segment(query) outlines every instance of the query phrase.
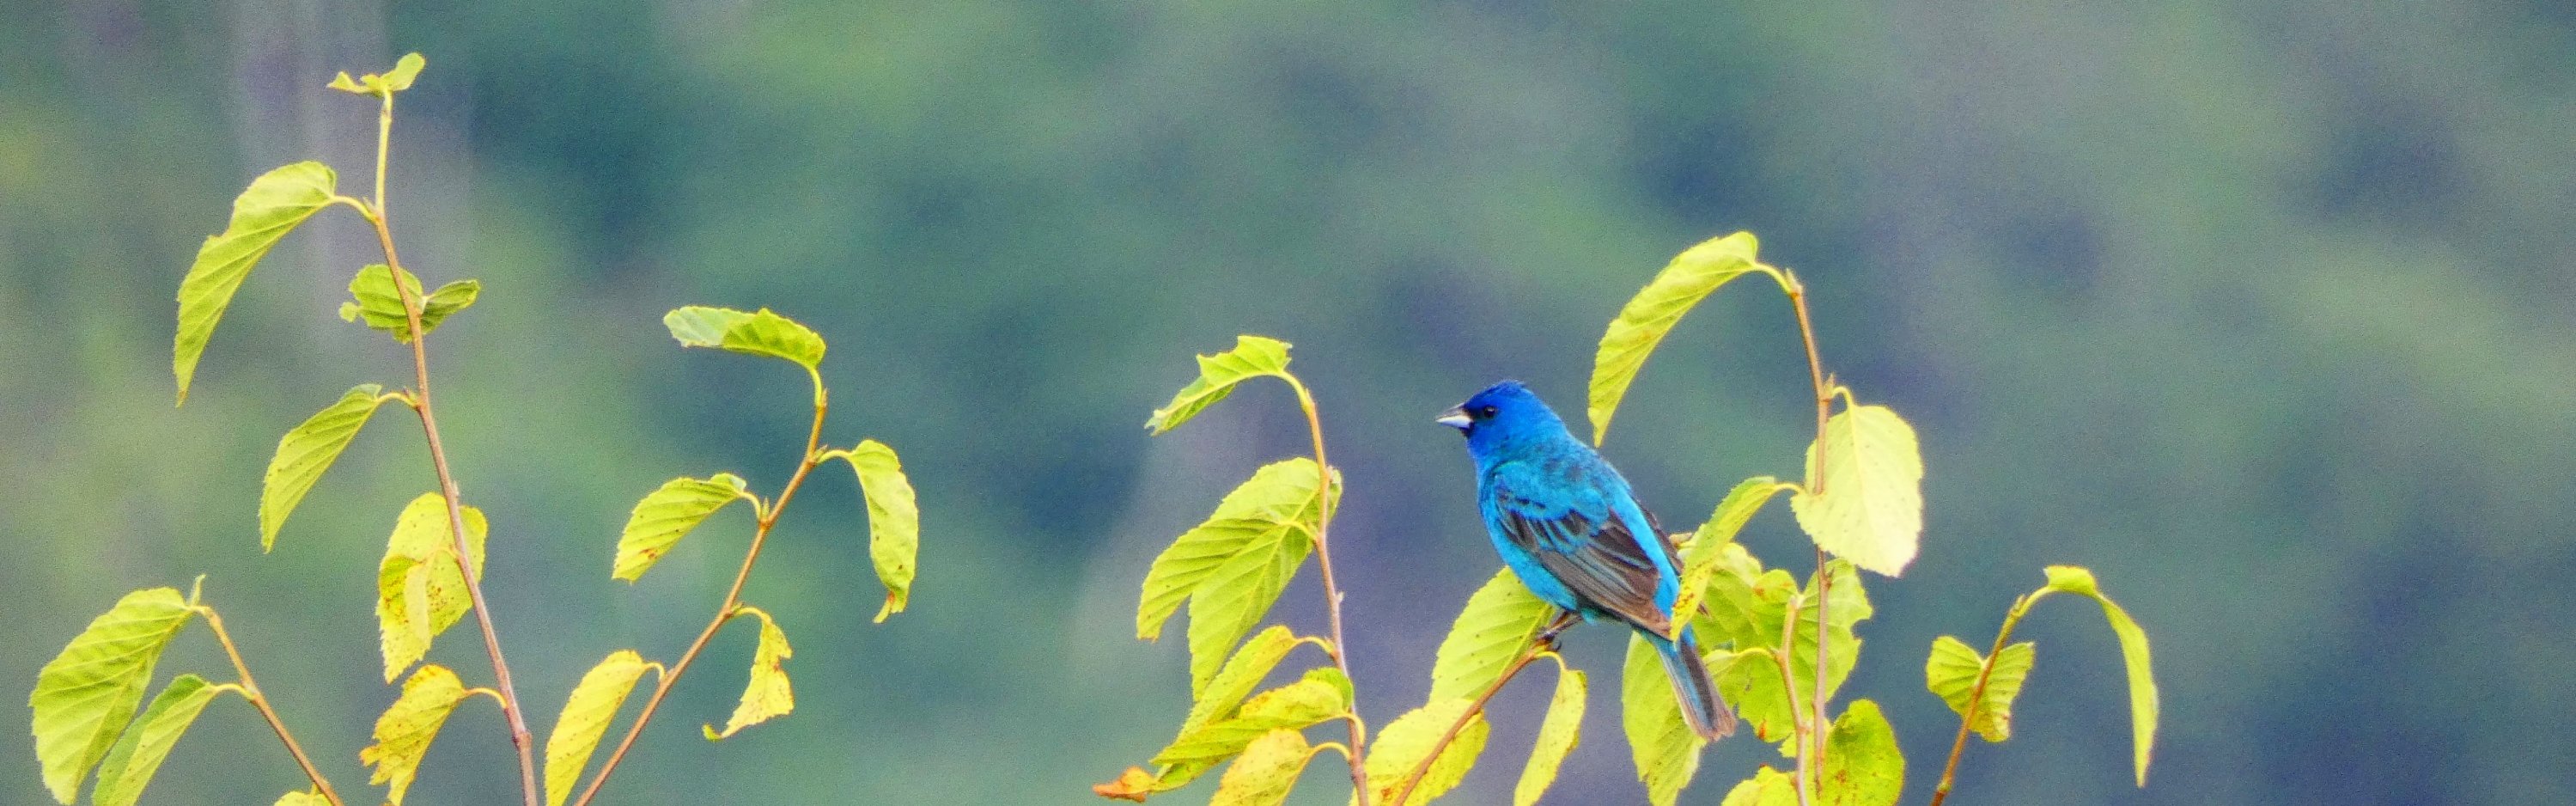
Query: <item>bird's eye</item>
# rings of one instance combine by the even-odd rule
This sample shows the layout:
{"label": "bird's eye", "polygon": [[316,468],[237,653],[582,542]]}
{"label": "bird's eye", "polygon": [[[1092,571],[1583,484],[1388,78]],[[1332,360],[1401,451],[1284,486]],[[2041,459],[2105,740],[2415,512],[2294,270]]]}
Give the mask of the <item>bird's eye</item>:
{"label": "bird's eye", "polygon": [[1480,413],[1482,417],[1490,419],[1497,415],[1498,409],[1493,406],[1489,405],[1482,408]]}

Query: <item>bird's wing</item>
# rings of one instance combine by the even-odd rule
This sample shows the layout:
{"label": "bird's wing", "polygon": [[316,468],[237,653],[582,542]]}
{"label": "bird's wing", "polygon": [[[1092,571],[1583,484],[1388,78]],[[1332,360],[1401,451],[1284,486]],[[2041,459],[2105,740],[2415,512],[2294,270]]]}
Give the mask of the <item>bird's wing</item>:
{"label": "bird's wing", "polygon": [[1583,485],[1550,484],[1546,472],[1527,469],[1498,468],[1492,480],[1494,527],[1513,544],[1527,552],[1580,599],[1635,626],[1659,632],[1669,629],[1670,615],[1656,601],[1662,573],[1635,533],[1597,489],[1569,489]]}

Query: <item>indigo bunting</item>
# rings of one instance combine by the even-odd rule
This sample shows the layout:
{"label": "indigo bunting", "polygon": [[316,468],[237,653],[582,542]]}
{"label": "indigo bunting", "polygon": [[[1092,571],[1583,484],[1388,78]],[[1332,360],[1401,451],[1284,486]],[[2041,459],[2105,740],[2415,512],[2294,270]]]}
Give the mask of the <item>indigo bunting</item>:
{"label": "indigo bunting", "polygon": [[1441,414],[1435,421],[1460,429],[1477,467],[1480,508],[1490,536],[1503,560],[1534,595],[1565,612],[1539,638],[1544,643],[1579,617],[1584,621],[1615,620],[1631,627],[1659,652],[1687,723],[1700,737],[1713,740],[1731,734],[1737,720],[1721,703],[1689,630],[1681,630],[1679,642],[1668,639],[1680,577],[1678,553],[1651,516],[1637,503],[1626,480],[1592,448],[1569,433],[1560,417],[1521,383],[1507,380],[1482,390],[1462,404]]}

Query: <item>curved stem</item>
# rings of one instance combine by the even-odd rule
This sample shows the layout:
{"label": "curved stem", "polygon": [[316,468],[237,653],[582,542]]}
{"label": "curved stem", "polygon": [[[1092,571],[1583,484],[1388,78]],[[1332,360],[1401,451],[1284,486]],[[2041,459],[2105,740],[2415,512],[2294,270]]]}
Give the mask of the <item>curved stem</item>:
{"label": "curved stem", "polygon": [[423,303],[401,279],[406,273],[399,260],[385,206],[385,173],[389,149],[393,102],[392,93],[385,93],[380,121],[374,206],[362,212],[375,231],[386,258],[390,278],[405,311],[416,382],[410,401],[421,421],[448,518],[457,562],[494,671],[495,683],[518,760],[525,806],[541,805],[532,740],[490,613],[480,579],[466,559],[471,554],[461,512],[461,495],[454,479],[435,418],[421,316]]}
{"label": "curved stem", "polygon": [[[1284,373],[1281,377],[1293,388],[1310,427],[1318,473],[1317,506],[1318,517],[1314,541],[1327,605],[1327,613],[1332,645],[1327,649],[1336,667],[1347,679],[1352,679],[1346,656],[1342,612],[1343,594],[1337,584],[1329,548],[1328,531],[1331,518],[1333,471],[1327,459],[1325,441],[1316,401],[1303,383]],[[1369,789],[1365,767],[1365,732],[1355,720],[1350,725],[1348,755],[1355,792],[1355,806],[1370,806]]]}
{"label": "curved stem", "polygon": [[[1802,743],[1816,731],[1815,727],[1808,723],[1806,713],[1799,707],[1797,689],[1792,660],[1794,655],[1796,622],[1801,605],[1801,597],[1794,594],[1786,600],[1782,625],[1784,633],[1781,649],[1774,655],[1782,679],[1784,697],[1791,711],[1793,739]],[[1807,762],[1808,753],[1802,751],[1798,755],[1798,760],[1793,781],[1799,804],[1805,806],[1811,804],[1812,783],[1810,776],[1814,771]]]}
{"label": "curved stem", "polygon": [[2048,593],[2047,588],[2017,599],[2000,628],[1997,636],[1981,666],[1978,676],[1969,693],[1966,707],[1962,709],[1961,725],[1934,793],[1930,801],[1931,806],[1941,806],[1953,786],[1954,776],[1997,659],[2006,646],[2013,629],[2033,604]]}
{"label": "curved stem", "polygon": [[237,690],[264,718],[323,797],[333,806],[342,806],[343,801],[315,766],[269,703],[257,684],[219,616],[212,607],[200,605],[194,609],[205,617],[240,678]]}
{"label": "curved stem", "polygon": [[645,726],[682,676],[729,619],[742,607],[741,594],[775,523],[810,472],[823,460],[825,452],[820,451],[820,436],[828,411],[828,400],[817,376],[814,418],[800,462],[775,501],[762,511],[742,564],[715,615],[691,644],[659,679],[654,690],[624,736],[574,804],[586,806],[599,794],[607,780],[639,737]]}
{"label": "curved stem", "polygon": [[[1825,437],[1835,390],[1823,371],[1804,287],[1792,272],[1761,266],[1781,286],[1795,313],[1815,395],[1817,434],[1805,489],[1811,496],[1824,494],[1821,471],[1825,465],[1827,445]],[[1817,653],[1810,699],[1812,715],[1797,721],[1810,727],[1798,738],[1809,745],[1798,757],[1802,778],[1808,778],[1811,760],[1816,771],[1821,769],[1825,751],[1827,718],[1828,623],[1830,579],[1828,553],[1819,545],[1817,552],[1816,615],[1817,633]]]}
{"label": "curved stem", "polygon": [[1545,648],[1546,644],[1534,641],[1522,655],[1510,666],[1438,737],[1422,760],[1415,765],[1388,803],[1392,806],[1400,806],[1405,803],[1433,764],[1466,726],[1481,713],[1492,698],[1521,671],[1540,657],[1554,657]]}

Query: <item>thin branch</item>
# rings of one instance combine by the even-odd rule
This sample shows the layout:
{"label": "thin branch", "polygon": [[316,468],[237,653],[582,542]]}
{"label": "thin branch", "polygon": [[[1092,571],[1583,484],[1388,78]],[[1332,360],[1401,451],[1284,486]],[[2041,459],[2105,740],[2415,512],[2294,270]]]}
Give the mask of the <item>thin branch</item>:
{"label": "thin branch", "polygon": [[1481,713],[1492,698],[1523,669],[1541,657],[1549,655],[1545,642],[1533,641],[1524,653],[1472,702],[1469,708],[1446,729],[1431,746],[1428,754],[1415,765],[1388,803],[1392,806],[1401,806],[1407,802],[1410,796],[1431,767],[1464,728]]}
{"label": "thin branch", "polygon": [[471,555],[461,512],[461,496],[451,470],[434,414],[422,316],[422,302],[401,279],[406,273],[399,260],[385,206],[385,175],[393,116],[393,93],[383,94],[376,172],[377,180],[374,205],[363,213],[375,231],[386,258],[390,278],[405,311],[417,385],[410,400],[422,423],[429,452],[444,501],[455,549],[455,560],[464,581],[492,666],[511,740],[518,757],[525,806],[539,806],[541,799],[531,736],[489,610],[480,579],[466,558]]}
{"label": "thin branch", "polygon": [[771,531],[784,509],[813,469],[824,460],[825,453],[820,450],[820,437],[828,411],[827,397],[818,374],[815,378],[815,413],[802,459],[775,501],[762,511],[742,564],[715,615],[692,643],[660,678],[654,690],[624,736],[579,798],[574,801],[574,806],[586,806],[597,796],[659,707],[684,674],[724,625],[742,607],[741,594]]}
{"label": "thin branch", "polygon": [[210,606],[198,605],[195,609],[204,616],[239,676],[238,692],[262,715],[319,792],[333,806],[343,806],[343,801],[316,767],[271,706],[257,684],[217,612]]}
{"label": "thin branch", "polygon": [[2005,619],[1989,652],[1983,661],[1977,678],[1969,693],[1966,707],[1962,709],[1961,726],[1955,738],[1941,777],[1930,802],[1930,806],[1941,806],[1953,786],[1954,776],[1991,675],[2001,653],[2004,649],[2015,626],[2037,600],[2036,595],[2026,595],[2017,599]]}
{"label": "thin branch", "polygon": [[[1342,607],[1343,594],[1336,582],[1327,534],[1331,517],[1332,468],[1327,459],[1324,436],[1316,401],[1302,382],[1283,373],[1282,377],[1293,388],[1310,427],[1318,473],[1317,506],[1318,517],[1314,541],[1327,605],[1327,612],[1332,644],[1328,649],[1335,666],[1346,679],[1351,679],[1343,628]],[[1366,731],[1354,720],[1349,723],[1349,764],[1355,789],[1355,806],[1370,806],[1369,789],[1365,767]]]}
{"label": "thin branch", "polygon": [[[1825,465],[1828,446],[1825,437],[1830,418],[1833,388],[1823,370],[1803,284],[1790,271],[1765,268],[1777,282],[1793,307],[1809,368],[1816,402],[1816,439],[1805,490],[1811,495],[1823,495],[1821,470]],[[1829,646],[1828,627],[1830,576],[1827,552],[1819,545],[1817,552],[1816,615],[1817,633],[1817,655],[1810,699],[1812,718],[1798,720],[1813,727],[1798,738],[1808,744],[1808,750],[1798,755],[1803,778],[1812,760],[1816,769],[1821,770],[1825,751],[1825,734],[1828,710],[1827,691]]]}
{"label": "thin branch", "polygon": [[[1784,696],[1791,712],[1793,740],[1803,743],[1814,730],[1807,722],[1807,717],[1798,704],[1797,688],[1792,661],[1794,653],[1796,620],[1801,604],[1801,597],[1793,593],[1785,603],[1782,645],[1775,658],[1782,680]],[[1808,753],[1801,751],[1793,782],[1800,806],[1811,806],[1810,766],[1806,763]]]}

